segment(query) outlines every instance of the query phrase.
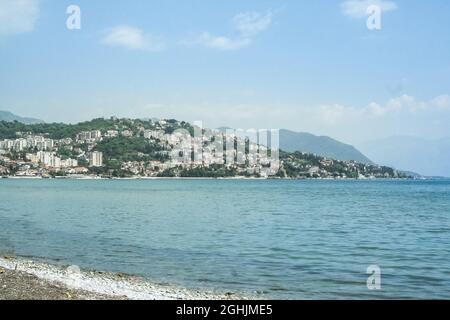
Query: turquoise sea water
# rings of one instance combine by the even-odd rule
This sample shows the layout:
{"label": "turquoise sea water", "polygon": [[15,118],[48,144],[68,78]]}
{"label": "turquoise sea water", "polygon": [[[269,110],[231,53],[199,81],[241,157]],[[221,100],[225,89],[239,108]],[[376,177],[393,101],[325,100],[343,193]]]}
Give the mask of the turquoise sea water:
{"label": "turquoise sea water", "polygon": [[[39,258],[64,264],[76,264],[89,269],[137,274],[157,282],[175,284],[193,288],[204,288],[258,295],[263,298],[292,299],[433,298],[450,298],[450,181],[274,181],[204,180],[22,180],[0,179],[0,253]],[[378,265],[381,269],[382,289],[375,291],[367,290],[368,265]]]}

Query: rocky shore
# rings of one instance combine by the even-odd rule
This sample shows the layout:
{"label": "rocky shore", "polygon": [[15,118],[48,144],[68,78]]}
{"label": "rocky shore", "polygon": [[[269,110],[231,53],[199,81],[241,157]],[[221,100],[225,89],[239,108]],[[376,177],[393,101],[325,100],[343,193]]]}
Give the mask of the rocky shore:
{"label": "rocky shore", "polygon": [[5,269],[0,269],[0,300],[119,300],[126,299],[126,297],[110,296],[98,294],[82,290],[71,289],[66,286],[41,279],[33,275],[24,272]]}
{"label": "rocky shore", "polygon": [[211,292],[174,287],[152,283],[138,277],[122,274],[80,270],[77,266],[62,267],[13,257],[0,257],[0,300],[212,300],[243,299],[230,293],[226,294],[218,294]]}

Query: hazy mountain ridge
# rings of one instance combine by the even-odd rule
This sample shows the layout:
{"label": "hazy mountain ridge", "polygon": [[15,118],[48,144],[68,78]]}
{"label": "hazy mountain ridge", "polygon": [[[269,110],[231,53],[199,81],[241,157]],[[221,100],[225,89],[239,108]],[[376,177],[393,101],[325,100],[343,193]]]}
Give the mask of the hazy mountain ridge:
{"label": "hazy mountain ridge", "polygon": [[[319,156],[337,160],[346,161],[353,160],[362,163],[373,164],[373,162],[353,146],[341,142],[326,136],[317,136],[309,133],[301,132],[296,132],[284,129],[279,130],[280,145],[280,149],[289,152],[297,152],[297,151],[306,153],[315,154]],[[221,132],[226,132],[226,130],[232,130],[232,128],[226,127],[221,127],[216,129]]]}
{"label": "hazy mountain ridge", "polygon": [[33,124],[44,123],[44,121],[43,120],[27,117],[22,117],[14,114],[8,111],[0,111],[0,121],[9,121],[7,122],[17,121],[26,124]]}
{"label": "hazy mountain ridge", "polygon": [[373,162],[356,148],[354,146],[346,144],[326,136],[317,136],[309,133],[299,132],[282,129],[280,132],[280,149],[290,152],[300,151],[303,152],[316,154],[328,158],[346,161],[350,160],[359,161],[357,162],[372,164]]}

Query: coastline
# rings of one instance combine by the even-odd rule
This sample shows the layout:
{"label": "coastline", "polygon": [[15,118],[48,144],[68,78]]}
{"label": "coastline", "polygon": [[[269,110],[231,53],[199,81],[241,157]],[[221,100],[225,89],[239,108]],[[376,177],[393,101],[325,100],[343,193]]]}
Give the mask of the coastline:
{"label": "coastline", "polygon": [[42,299],[47,300],[227,300],[231,298],[247,299],[230,293],[220,294],[208,291],[194,290],[173,286],[153,283],[139,277],[117,273],[81,270],[76,266],[62,267],[46,263],[37,262],[29,259],[14,257],[0,257],[0,300],[5,300],[21,298],[28,300]]}
{"label": "coastline", "polygon": [[[418,178],[280,178],[276,178],[238,177],[217,177],[219,178],[211,177],[140,177],[112,178],[108,178],[97,176],[91,176],[73,177],[69,176],[50,178],[46,178],[38,176],[1,176],[0,179],[23,180],[155,180],[153,181],[162,180],[180,180],[178,181],[187,180],[229,180],[252,181],[271,181],[275,180],[280,181],[307,181],[311,180],[316,181],[324,180],[331,181],[412,181],[435,180],[435,179],[426,177]],[[450,178],[441,178],[445,180]]]}

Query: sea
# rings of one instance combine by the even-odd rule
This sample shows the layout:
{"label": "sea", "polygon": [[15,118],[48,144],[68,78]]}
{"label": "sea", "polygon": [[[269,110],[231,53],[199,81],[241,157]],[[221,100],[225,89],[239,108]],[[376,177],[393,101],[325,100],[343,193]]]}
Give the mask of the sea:
{"label": "sea", "polygon": [[180,286],[195,290],[227,292],[264,299],[450,299],[450,180],[347,180],[343,181],[325,180],[53,180],[0,179],[0,254],[31,258],[62,265],[77,265],[85,269],[136,275],[157,283]]}

